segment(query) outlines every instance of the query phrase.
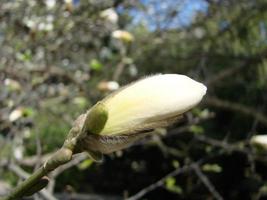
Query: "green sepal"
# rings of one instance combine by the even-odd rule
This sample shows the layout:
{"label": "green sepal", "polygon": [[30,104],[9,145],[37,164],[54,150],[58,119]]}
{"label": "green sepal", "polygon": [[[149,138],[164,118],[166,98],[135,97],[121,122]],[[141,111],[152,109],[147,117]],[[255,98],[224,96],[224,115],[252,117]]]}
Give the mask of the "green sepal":
{"label": "green sepal", "polygon": [[103,129],[105,125],[108,118],[108,113],[107,109],[103,103],[99,102],[94,106],[86,113],[86,117],[82,128],[82,133],[86,133],[99,134]]}

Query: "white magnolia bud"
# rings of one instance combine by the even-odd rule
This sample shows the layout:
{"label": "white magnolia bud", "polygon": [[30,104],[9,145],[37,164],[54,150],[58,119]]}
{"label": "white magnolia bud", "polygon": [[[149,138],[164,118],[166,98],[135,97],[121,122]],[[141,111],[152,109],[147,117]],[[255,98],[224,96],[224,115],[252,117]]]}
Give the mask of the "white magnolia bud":
{"label": "white magnolia bud", "polygon": [[132,42],[134,40],[134,36],[129,32],[124,30],[117,30],[112,32],[112,37],[116,39],[120,40],[127,43],[130,42]]}
{"label": "white magnolia bud", "polygon": [[118,19],[118,15],[116,11],[112,8],[108,8],[110,9],[107,9],[101,12],[100,15],[100,16],[108,21],[110,21],[110,22],[115,24],[116,22],[117,24]]}
{"label": "white magnolia bud", "polygon": [[56,4],[56,0],[46,0],[45,3],[48,9],[50,9],[54,8]]}
{"label": "white magnolia bud", "polygon": [[119,89],[119,84],[115,81],[103,81],[99,83],[97,87],[100,91],[114,91],[118,89]]}
{"label": "white magnolia bud", "polygon": [[206,86],[184,75],[172,74],[161,74],[159,75],[151,76],[131,84],[112,94],[102,101],[108,112],[108,119],[100,135],[105,135],[112,136],[124,134],[130,134],[155,128],[166,126],[175,121],[176,121],[178,116],[187,111],[199,103],[205,94],[207,89]]}
{"label": "white magnolia bud", "polygon": [[251,138],[251,143],[259,146],[265,149],[267,149],[267,135],[256,135]]}
{"label": "white magnolia bud", "polygon": [[13,122],[17,120],[23,116],[23,109],[22,108],[18,108],[14,110],[9,114],[9,121]]}

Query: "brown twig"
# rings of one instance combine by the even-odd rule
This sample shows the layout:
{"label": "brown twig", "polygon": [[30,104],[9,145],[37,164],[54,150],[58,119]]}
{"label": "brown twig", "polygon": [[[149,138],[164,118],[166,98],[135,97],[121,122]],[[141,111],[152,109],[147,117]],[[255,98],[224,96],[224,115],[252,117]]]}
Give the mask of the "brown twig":
{"label": "brown twig", "polygon": [[66,170],[74,166],[75,166],[87,158],[88,158],[87,154],[86,153],[82,153],[78,155],[75,155],[71,161],[63,165],[62,165],[56,169],[52,172],[50,174],[50,179],[49,183],[47,187],[47,190],[51,193],[53,193],[55,184],[55,178]]}
{"label": "brown twig", "polygon": [[213,196],[215,199],[219,200],[223,200],[223,198],[216,189],[215,187],[210,181],[207,176],[203,173],[199,167],[199,165],[193,165],[193,170],[194,170],[196,174],[202,182],[207,188]]}
{"label": "brown twig", "polygon": [[258,122],[262,123],[263,125],[267,126],[267,116],[266,116],[261,112],[260,112],[255,109],[245,105],[228,101],[219,99],[220,98],[214,97],[208,97],[205,99],[205,103],[212,106],[218,107],[224,109],[233,110],[231,111],[239,112],[252,117],[258,120]]}
{"label": "brown twig", "polygon": [[200,159],[200,160],[187,165],[182,166],[184,167],[178,168],[176,169],[160,179],[154,183],[153,183],[147,187],[144,188],[134,195],[133,195],[128,198],[125,199],[128,200],[137,200],[141,198],[148,193],[154,190],[159,187],[163,186],[164,185],[166,180],[171,177],[174,177],[183,173],[188,172],[194,170],[195,165],[200,165],[207,161],[210,158],[208,157],[206,158]]}

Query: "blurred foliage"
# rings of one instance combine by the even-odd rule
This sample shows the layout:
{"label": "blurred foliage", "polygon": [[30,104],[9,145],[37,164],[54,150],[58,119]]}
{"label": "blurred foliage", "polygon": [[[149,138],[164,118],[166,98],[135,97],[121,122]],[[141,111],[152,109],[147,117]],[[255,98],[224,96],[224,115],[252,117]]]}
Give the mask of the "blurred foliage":
{"label": "blurred foliage", "polygon": [[[118,0],[71,0],[13,1],[1,0],[0,7],[0,140],[0,180],[14,185],[22,178],[8,167],[10,162],[29,172],[39,165],[43,157],[60,147],[74,119],[103,97],[123,85],[146,75],[158,73],[181,73],[203,82],[208,86],[208,93],[202,104],[185,115],[181,122],[168,130],[158,130],[157,134],[142,141],[123,151],[107,156],[102,164],[96,164],[86,158],[76,166],[61,173],[56,179],[55,193],[60,194],[65,192],[109,195],[114,196],[131,196],[143,189],[147,191],[141,199],[219,199],[217,193],[225,199],[263,199],[267,197],[266,151],[258,153],[250,143],[250,138],[257,134],[267,134],[267,2],[263,0],[245,0],[241,1],[223,0],[169,0],[165,1],[151,0],[128,1]],[[178,171],[199,161],[200,174],[191,169],[165,178],[166,174]],[[149,192],[145,189],[152,183],[153,189]]]}

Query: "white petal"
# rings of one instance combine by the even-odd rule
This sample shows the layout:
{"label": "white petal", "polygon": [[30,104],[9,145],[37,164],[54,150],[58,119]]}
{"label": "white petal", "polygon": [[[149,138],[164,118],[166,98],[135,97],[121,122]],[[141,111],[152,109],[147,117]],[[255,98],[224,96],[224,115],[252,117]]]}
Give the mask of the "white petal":
{"label": "white petal", "polygon": [[112,8],[108,8],[110,9],[107,9],[101,12],[100,15],[102,17],[113,23],[117,23],[118,19],[118,15],[114,9]]}
{"label": "white petal", "polygon": [[172,117],[177,116],[190,109],[201,101],[206,92],[206,87],[202,84],[184,75],[172,74],[167,74],[163,75],[157,75],[149,77],[134,83],[123,89],[114,95],[112,95],[105,100],[104,103],[108,110],[109,116],[108,120],[101,134],[118,134],[127,131],[127,128],[133,128],[149,122],[163,120]]}

